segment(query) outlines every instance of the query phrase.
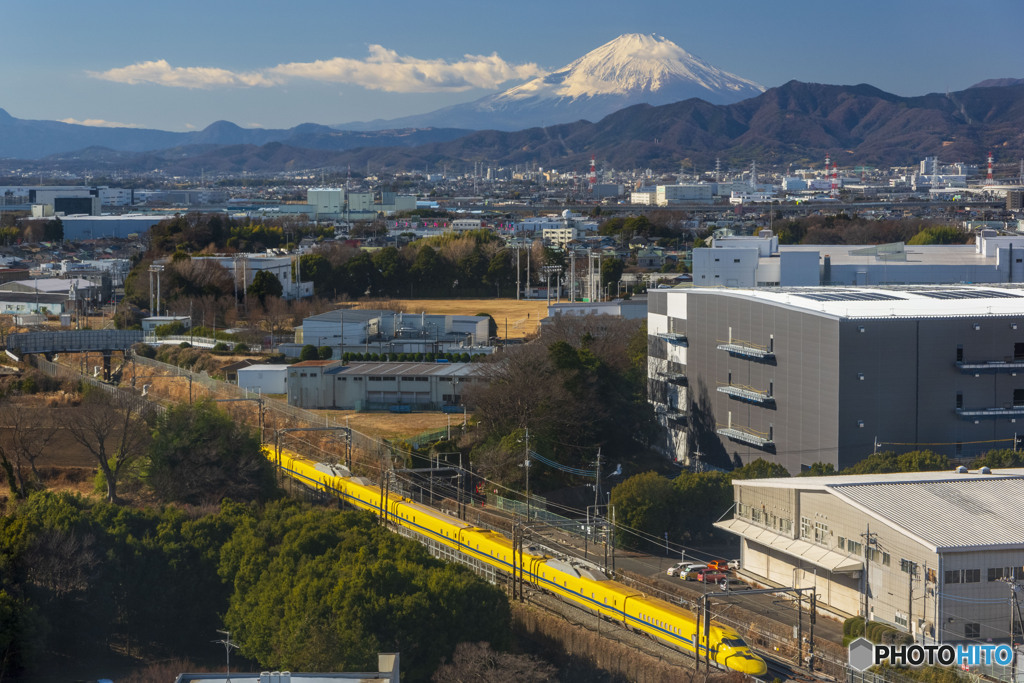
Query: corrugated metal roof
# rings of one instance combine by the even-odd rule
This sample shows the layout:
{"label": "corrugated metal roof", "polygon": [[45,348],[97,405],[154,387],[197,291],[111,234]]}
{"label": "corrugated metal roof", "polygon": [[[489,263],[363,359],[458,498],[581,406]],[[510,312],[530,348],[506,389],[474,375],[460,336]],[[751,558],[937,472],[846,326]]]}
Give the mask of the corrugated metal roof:
{"label": "corrugated metal roof", "polygon": [[352,375],[411,376],[424,375],[461,377],[480,374],[482,370],[481,364],[460,363],[371,362],[352,362],[337,371]]}
{"label": "corrugated metal roof", "polygon": [[1015,476],[984,475],[959,478],[954,474],[944,480],[932,481],[828,485],[833,493],[937,549],[947,548],[970,549],[1013,546],[1024,547],[1024,526],[1021,522],[1020,504],[1024,501],[1024,472]]}

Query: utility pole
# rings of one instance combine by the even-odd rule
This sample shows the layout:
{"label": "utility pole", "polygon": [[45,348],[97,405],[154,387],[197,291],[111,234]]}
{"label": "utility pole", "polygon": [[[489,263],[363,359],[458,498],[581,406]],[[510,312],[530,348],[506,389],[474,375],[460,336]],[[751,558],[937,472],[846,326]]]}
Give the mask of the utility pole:
{"label": "utility pole", "polygon": [[[865,624],[869,621],[868,603],[869,597],[868,566],[869,562],[870,548],[876,541],[877,534],[870,533],[870,525],[867,524],[865,533],[860,535],[864,540],[864,569],[862,573],[863,596],[864,600],[863,608]],[[876,449],[877,447],[877,437],[876,439]]]}
{"label": "utility pole", "polygon": [[527,426],[525,432],[525,457],[524,466],[525,470],[526,492],[527,514],[527,522],[529,522],[531,517],[531,507],[529,475],[530,473],[530,464],[529,431]]}
{"label": "utility pole", "polygon": [[230,654],[232,649],[236,649],[240,646],[231,641],[230,632],[218,629],[217,632],[222,634],[226,637],[220,640],[213,641],[211,642],[222,644],[224,645],[226,653],[226,683],[230,683]]}

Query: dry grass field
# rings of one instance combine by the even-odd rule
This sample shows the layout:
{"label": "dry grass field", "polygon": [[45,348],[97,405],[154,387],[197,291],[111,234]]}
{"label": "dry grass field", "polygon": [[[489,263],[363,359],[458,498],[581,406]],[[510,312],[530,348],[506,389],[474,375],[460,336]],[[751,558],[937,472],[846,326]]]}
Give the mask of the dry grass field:
{"label": "dry grass field", "polygon": [[489,313],[498,325],[498,336],[505,339],[507,326],[507,337],[511,339],[520,339],[534,335],[538,332],[539,321],[547,315],[547,300],[485,299],[417,299],[413,300],[395,299],[396,300],[359,302],[355,307],[362,309],[370,309],[384,307],[409,313],[426,312],[432,314],[472,315],[479,313]]}

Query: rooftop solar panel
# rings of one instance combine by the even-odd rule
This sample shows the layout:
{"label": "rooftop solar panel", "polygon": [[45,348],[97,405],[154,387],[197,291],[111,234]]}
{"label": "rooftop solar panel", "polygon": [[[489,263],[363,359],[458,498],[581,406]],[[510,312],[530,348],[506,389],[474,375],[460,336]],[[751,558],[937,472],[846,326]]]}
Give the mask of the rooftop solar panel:
{"label": "rooftop solar panel", "polygon": [[836,290],[832,291],[794,292],[796,296],[822,302],[837,301],[895,301],[902,300],[904,298],[878,292],[870,292],[851,290]]}
{"label": "rooftop solar panel", "polygon": [[946,289],[924,290],[913,290],[915,294],[926,297],[945,300],[968,299],[1011,298],[1019,298],[1020,294],[1002,290],[990,290],[968,289]]}

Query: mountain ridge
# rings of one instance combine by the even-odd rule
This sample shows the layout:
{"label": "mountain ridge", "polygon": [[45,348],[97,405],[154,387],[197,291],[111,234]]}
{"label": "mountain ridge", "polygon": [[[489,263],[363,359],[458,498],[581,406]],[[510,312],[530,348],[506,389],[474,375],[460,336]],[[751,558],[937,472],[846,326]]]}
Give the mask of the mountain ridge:
{"label": "mountain ridge", "polygon": [[[118,153],[116,164],[108,160],[113,153],[79,150],[39,162],[39,167],[88,168],[91,163],[102,168],[147,170],[158,167],[172,173],[217,172],[229,173],[331,168],[374,168],[394,171],[446,165],[451,169],[468,168],[479,161],[495,167],[529,164],[584,171],[595,154],[603,167],[679,170],[680,162],[710,168],[718,157],[727,163],[745,165],[750,163],[817,165],[827,152],[842,166],[865,165],[874,166],[911,165],[928,156],[981,164],[989,149],[997,150],[997,161],[1024,156],[1024,137],[1018,123],[1024,119],[1024,84],[974,89],[904,98],[866,84],[840,86],[793,81],[732,105],[713,105],[697,98],[660,106],[639,104],[616,112],[594,123],[583,121],[511,132],[478,130],[453,139],[389,147],[373,146],[374,133],[350,133],[366,145],[346,150],[306,148],[290,143],[183,146],[137,154]],[[293,142],[319,143],[319,128],[311,126],[309,141],[296,132]]]}

